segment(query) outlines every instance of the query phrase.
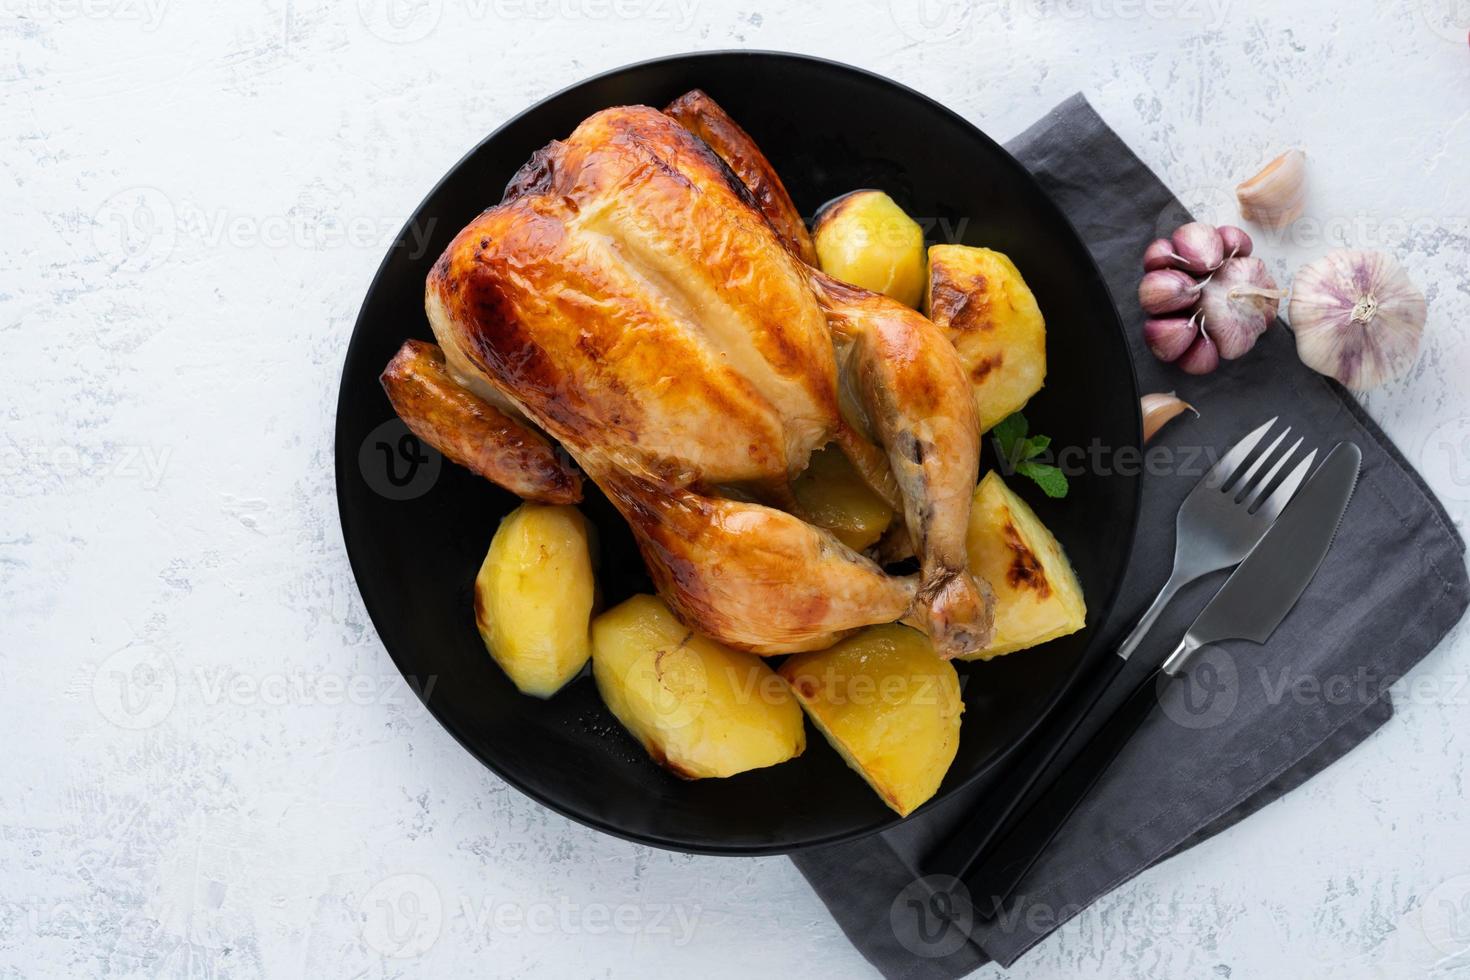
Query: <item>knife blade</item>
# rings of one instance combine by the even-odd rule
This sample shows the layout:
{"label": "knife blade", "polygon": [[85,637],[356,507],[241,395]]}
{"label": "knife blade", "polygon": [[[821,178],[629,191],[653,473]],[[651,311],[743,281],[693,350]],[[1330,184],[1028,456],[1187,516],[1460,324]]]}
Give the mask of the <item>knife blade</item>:
{"label": "knife blade", "polygon": [[1243,561],[1192,624],[1177,647],[1159,670],[1174,677],[1185,669],[1195,650],[1224,639],[1241,639],[1263,644],[1289,613],[1316,574],[1330,548],[1355,489],[1361,465],[1362,451],[1351,441],[1337,444],[1255,549]]}

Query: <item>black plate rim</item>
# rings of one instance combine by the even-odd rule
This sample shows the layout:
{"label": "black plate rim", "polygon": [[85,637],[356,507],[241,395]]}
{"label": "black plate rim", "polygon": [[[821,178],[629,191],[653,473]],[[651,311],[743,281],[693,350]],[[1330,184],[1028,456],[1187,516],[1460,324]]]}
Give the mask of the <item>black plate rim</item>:
{"label": "black plate rim", "polygon": [[[773,856],[854,841],[877,834],[928,811],[1003,765],[1048,719],[1064,695],[1103,651],[1104,629],[1117,602],[1124,574],[1131,561],[1142,502],[1141,483],[1135,481],[1132,510],[1126,516],[1125,543],[1117,576],[1099,611],[1095,632],[1077,663],[1055,688],[1022,734],[960,782],[904,817],[893,814],[867,826],[792,843],[769,845],[728,845],[692,840],[673,840],[630,831],[590,813],[576,812],[534,789],[473,749],[454,721],[442,715],[408,679],[408,672],[383,637],[373,609],[378,605],[365,594],[360,566],[366,559],[355,547],[347,526],[344,489],[354,455],[343,450],[340,413],[354,362],[362,357],[358,341],[369,298],[374,295],[394,257],[395,248],[410,234],[415,218],[467,162],[504,131],[568,92],[633,70],[664,63],[730,57],[807,62],[890,86],[946,115],[1000,152],[999,156],[1018,177],[1037,191],[1037,196],[1081,245],[1094,280],[1109,300],[1107,317],[1127,351],[1127,333],[1111,290],[1092,253],[1068,217],[1034,177],[1004,146],[947,106],[909,86],[867,69],[819,56],[769,49],[719,49],[647,58],[591,75],[550,93],[502,123],[463,154],[430,189],[411,212],[377,268],[365,294],[345,353],[334,416],[334,475],[339,523],[350,567],[364,607],[386,652],[423,706],[471,757],[531,800],[575,822],[620,839],[675,852],[720,856]],[[1140,395],[1136,368],[1129,356],[1128,381],[1136,400]],[[1141,414],[1135,418],[1133,447],[1143,447]]]}

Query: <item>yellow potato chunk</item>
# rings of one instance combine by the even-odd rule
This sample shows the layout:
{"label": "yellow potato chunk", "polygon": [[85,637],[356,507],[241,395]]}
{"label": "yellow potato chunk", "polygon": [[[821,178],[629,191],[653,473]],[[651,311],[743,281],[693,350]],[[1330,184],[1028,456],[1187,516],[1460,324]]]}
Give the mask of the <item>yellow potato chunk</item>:
{"label": "yellow potato chunk", "polygon": [[963,706],[957,672],[952,664],[939,658],[925,635],[897,624],[866,628],[826,650],[790,656],[780,671],[815,724],[853,770],[862,776],[890,808],[905,816],[935,794],[957,752]]}
{"label": "yellow potato chunk", "polygon": [[592,624],[593,674],[606,705],[656,762],[683,778],[719,778],[784,762],[803,753],[806,744],[801,712],[787,685],[758,657],[726,647],[685,627],[658,597],[639,594],[597,617]]}
{"label": "yellow potato chunk", "polygon": [[548,698],[581,670],[591,653],[588,630],[596,593],[587,523],[574,506],[524,503],[509,514],[498,527],[474,584],[475,622],[488,651],[522,693]]}
{"label": "yellow potato chunk", "polygon": [[1043,386],[1046,372],[1045,322],[1035,298],[1014,263],[1004,254],[990,249],[955,245],[935,245],[928,250],[929,278],[923,306],[927,316],[944,331],[956,348],[971,380],[981,429],[986,430],[1019,409]]}
{"label": "yellow potato chunk", "polygon": [[803,511],[802,516],[810,523],[831,531],[840,541],[859,552],[877,542],[893,519],[893,509],[870,488],[847,457],[834,446],[812,453],[807,469],[792,484],[792,490]]}
{"label": "yellow potato chunk", "polygon": [[925,278],[925,256],[922,228],[883,191],[866,189],[852,192],[831,203],[816,216],[813,240],[821,270],[843,281],[890,297],[916,309],[923,295]]}
{"label": "yellow potato chunk", "polygon": [[995,632],[991,643],[985,650],[964,659],[987,659],[1034,646],[1081,629],[1086,621],[1086,606],[1081,587],[1061,545],[1022,499],[1006,487],[999,474],[989,471],[975,491],[967,533],[969,570],[988,581],[996,593]]}

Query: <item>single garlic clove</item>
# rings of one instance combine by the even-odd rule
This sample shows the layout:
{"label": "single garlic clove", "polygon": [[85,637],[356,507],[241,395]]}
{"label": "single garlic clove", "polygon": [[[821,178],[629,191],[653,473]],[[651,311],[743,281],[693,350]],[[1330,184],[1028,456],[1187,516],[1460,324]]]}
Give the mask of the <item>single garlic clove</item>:
{"label": "single garlic clove", "polygon": [[1253,241],[1247,232],[1235,226],[1225,225],[1218,228],[1219,234],[1224,245],[1227,257],[1247,257],[1251,255],[1253,250]]}
{"label": "single garlic clove", "polygon": [[1144,254],[1143,262],[1145,271],[1153,271],[1172,267],[1176,259],[1172,243],[1169,239],[1159,238],[1149,245]]}
{"label": "single garlic clove", "polygon": [[1248,220],[1273,229],[1283,228],[1298,219],[1304,211],[1306,184],[1305,152],[1293,148],[1274,160],[1256,175],[1237,187],[1237,196],[1242,215]]}
{"label": "single garlic clove", "polygon": [[1160,360],[1166,362],[1174,362],[1182,356],[1199,334],[1199,326],[1195,320],[1188,318],[1168,318],[1150,319],[1145,322],[1143,332],[1145,341],[1154,355]]}
{"label": "single garlic clove", "polygon": [[1144,441],[1146,445],[1164,425],[1185,411],[1193,411],[1197,418],[1199,413],[1193,406],[1175,396],[1173,392],[1166,393],[1153,393],[1142,396],[1140,404],[1142,417]]}
{"label": "single garlic clove", "polygon": [[1208,273],[1218,268],[1225,256],[1225,245],[1214,226],[1201,222],[1192,222],[1182,226],[1173,233],[1172,240],[1173,249],[1179,260],[1179,267],[1187,271],[1198,274]]}
{"label": "single garlic clove", "polygon": [[1178,269],[1162,269],[1148,272],[1141,280],[1139,288],[1139,301],[1145,312],[1151,314],[1159,314],[1177,311],[1192,305],[1198,296],[1200,285],[1193,277]]}
{"label": "single garlic clove", "polygon": [[1213,342],[1221,359],[1236,359],[1252,349],[1260,335],[1266,331],[1277,314],[1280,300],[1287,294],[1276,287],[1263,262],[1255,257],[1242,258],[1237,257],[1225,261],[1212,277],[1203,286],[1199,306],[1203,329]]}
{"label": "single garlic clove", "polygon": [[1211,373],[1218,367],[1220,360],[1219,353],[1207,333],[1202,332],[1182,357],[1176,363],[1179,368],[1191,375],[1203,375]]}
{"label": "single garlic clove", "polygon": [[1305,364],[1353,389],[1366,390],[1404,374],[1417,359],[1427,315],[1427,300],[1395,258],[1380,252],[1347,249],[1335,251],[1300,270],[1295,277],[1289,312],[1299,356]]}

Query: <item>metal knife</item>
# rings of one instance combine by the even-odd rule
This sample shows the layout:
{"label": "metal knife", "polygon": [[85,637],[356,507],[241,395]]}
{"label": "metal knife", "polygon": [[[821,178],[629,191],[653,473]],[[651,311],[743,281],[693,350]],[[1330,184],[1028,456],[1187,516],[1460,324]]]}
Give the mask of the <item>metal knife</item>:
{"label": "metal knife", "polygon": [[1241,639],[1263,644],[1295,606],[1325,559],[1355,488],[1361,464],[1361,449],[1350,441],[1338,444],[1297,494],[1268,533],[1209,602],[1171,655],[1143,681],[1007,834],[991,848],[991,855],[965,877],[966,897],[980,919],[994,919],[1004,903],[1157,703],[1161,689],[1184,671],[1196,650],[1224,639]]}
{"label": "metal knife", "polygon": [[1330,547],[1356,485],[1361,463],[1361,451],[1355,443],[1338,443],[1259,545],[1252,551],[1196,619],[1159,671],[1172,677],[1180,675],[1197,649],[1223,639],[1241,639],[1263,644],[1292,609],[1320,567]]}

